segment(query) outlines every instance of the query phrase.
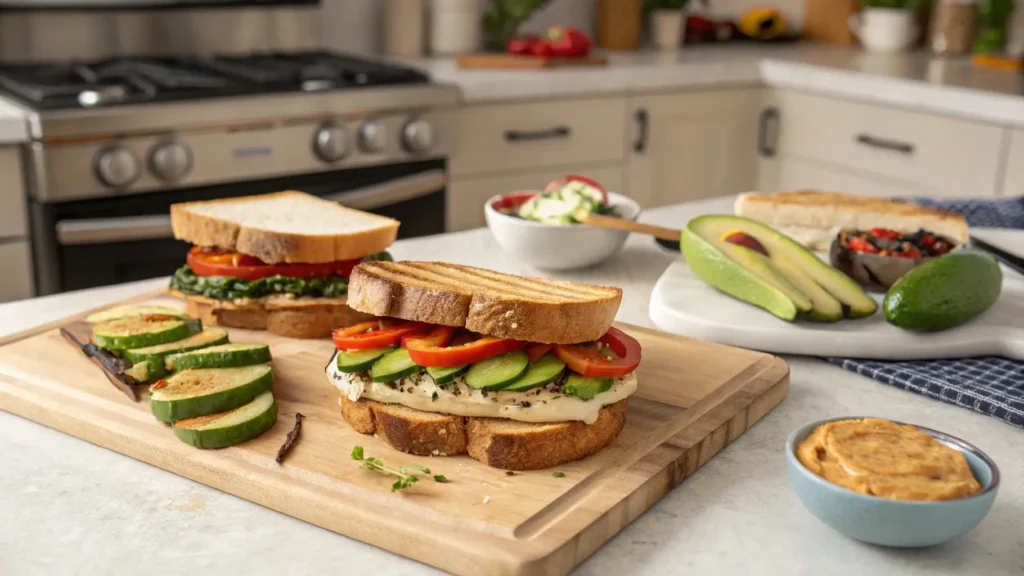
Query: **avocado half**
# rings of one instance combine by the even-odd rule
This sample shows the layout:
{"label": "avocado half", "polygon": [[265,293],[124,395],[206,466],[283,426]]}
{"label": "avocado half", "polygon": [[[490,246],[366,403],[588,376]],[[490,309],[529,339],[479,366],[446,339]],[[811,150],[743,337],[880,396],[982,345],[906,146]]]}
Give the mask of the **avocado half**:
{"label": "avocado half", "polygon": [[[730,215],[708,215],[692,219],[681,233],[681,250],[689,266],[704,281],[723,292],[764,309],[782,319],[793,320],[802,312],[813,320],[832,322],[846,317],[859,318],[875,314],[877,305],[856,282],[830,266],[798,243],[768,226],[748,218]],[[736,232],[745,234],[756,240],[764,249],[767,255],[742,245],[727,242],[725,238]]]}

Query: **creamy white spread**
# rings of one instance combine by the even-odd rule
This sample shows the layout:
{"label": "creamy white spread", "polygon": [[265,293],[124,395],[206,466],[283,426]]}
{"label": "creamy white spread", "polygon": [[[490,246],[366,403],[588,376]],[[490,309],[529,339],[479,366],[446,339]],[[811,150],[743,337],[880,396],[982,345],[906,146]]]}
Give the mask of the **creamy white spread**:
{"label": "creamy white spread", "polygon": [[602,407],[624,399],[636,392],[637,380],[633,373],[616,379],[611,389],[585,401],[562,393],[552,386],[517,392],[488,392],[468,387],[461,377],[442,387],[436,386],[430,376],[424,372],[389,384],[373,382],[367,373],[345,373],[338,370],[333,358],[326,372],[329,379],[351,402],[366,398],[380,402],[400,404],[419,410],[470,417],[496,417],[534,423],[569,421],[581,421],[588,424],[595,422]]}

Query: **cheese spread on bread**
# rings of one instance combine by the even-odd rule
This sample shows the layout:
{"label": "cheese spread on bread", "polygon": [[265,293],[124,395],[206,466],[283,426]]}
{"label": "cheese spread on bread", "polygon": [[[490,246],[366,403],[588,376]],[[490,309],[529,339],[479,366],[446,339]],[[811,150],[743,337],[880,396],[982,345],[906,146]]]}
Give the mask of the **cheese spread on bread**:
{"label": "cheese spread on bread", "polygon": [[627,398],[636,391],[638,383],[634,372],[616,379],[612,388],[586,401],[562,393],[553,387],[543,387],[531,390],[510,392],[496,391],[489,392],[468,387],[461,377],[442,387],[436,386],[430,376],[424,372],[389,383],[373,382],[367,372],[345,373],[338,370],[333,359],[327,369],[328,378],[349,400],[354,401],[365,398],[384,403],[400,404],[418,410],[469,417],[495,417],[533,423],[576,421],[592,424],[596,421],[601,408]]}

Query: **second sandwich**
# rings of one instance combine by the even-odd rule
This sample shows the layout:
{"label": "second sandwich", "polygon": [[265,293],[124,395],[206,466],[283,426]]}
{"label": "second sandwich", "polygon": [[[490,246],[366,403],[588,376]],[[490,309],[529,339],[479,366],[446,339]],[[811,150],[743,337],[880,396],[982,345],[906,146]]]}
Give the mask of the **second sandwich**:
{"label": "second sandwich", "polygon": [[351,276],[349,306],[379,318],[334,332],[334,341],[338,349],[327,368],[328,378],[339,389],[343,417],[357,432],[376,435],[394,448],[411,454],[440,456],[465,453],[491,466],[512,470],[543,469],[585,457],[609,445],[624,427],[628,398],[638,389],[635,372],[642,356],[639,342],[611,325],[621,300],[620,289],[508,275],[477,268],[430,262],[369,262],[356,267]]}

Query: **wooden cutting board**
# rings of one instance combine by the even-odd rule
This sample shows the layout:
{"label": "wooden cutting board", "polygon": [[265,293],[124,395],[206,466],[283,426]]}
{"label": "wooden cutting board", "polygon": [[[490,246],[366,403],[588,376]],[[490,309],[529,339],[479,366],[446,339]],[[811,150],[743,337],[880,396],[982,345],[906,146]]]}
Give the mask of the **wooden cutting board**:
{"label": "wooden cutting board", "polygon": [[[86,313],[0,340],[0,408],[88,441],[322,527],[457,574],[565,574],[780,403],[788,393],[789,367],[777,357],[619,324],[642,343],[644,359],[638,371],[639,390],[631,400],[625,429],[611,446],[587,459],[552,469],[509,474],[466,457],[424,458],[398,453],[373,437],[355,433],[340,417],[337,394],[323,373],[333,349],[331,342],[287,339],[260,332],[230,329],[231,342],[266,342],[271,346],[279,415],[276,426],[258,439],[227,449],[202,451],[177,441],[167,426],[154,420],[145,401],[135,403],[112,385],[89,359],[59,336],[57,327],[83,318]],[[389,464],[429,466],[433,474],[443,474],[452,482],[441,484],[426,478],[401,493],[390,493],[391,479],[361,468],[349,457],[355,444]],[[282,466],[273,461],[298,412],[306,416],[298,442]],[[164,294],[132,299],[179,307],[181,303]]]}
{"label": "wooden cutting board", "polygon": [[538,57],[493,53],[495,54],[476,54],[460,56],[456,61],[459,68],[480,69],[521,69],[532,70],[548,68],[576,66],[602,66],[607,64],[607,57],[603,55],[596,55],[580,58]]}

